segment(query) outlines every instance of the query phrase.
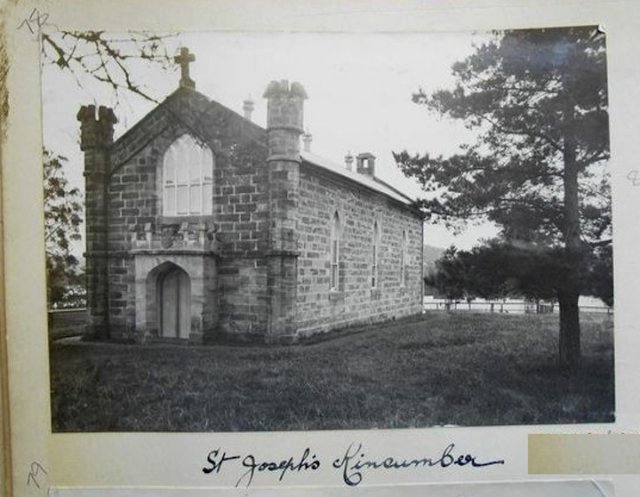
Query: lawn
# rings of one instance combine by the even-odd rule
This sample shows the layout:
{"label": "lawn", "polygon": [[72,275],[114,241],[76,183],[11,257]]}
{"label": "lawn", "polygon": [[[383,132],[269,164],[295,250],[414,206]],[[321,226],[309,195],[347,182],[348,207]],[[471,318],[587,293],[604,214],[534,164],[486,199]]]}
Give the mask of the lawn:
{"label": "lawn", "polygon": [[293,346],[252,347],[222,345],[202,347],[163,344],[127,345],[84,342],[53,342],[51,349],[52,410],[54,431],[238,431],[389,428],[460,425],[537,424],[613,421],[614,403],[613,318],[591,314],[581,316],[584,368],[574,377],[565,376],[556,368],[558,316],[455,313],[435,312],[416,318],[372,327],[319,342]]}

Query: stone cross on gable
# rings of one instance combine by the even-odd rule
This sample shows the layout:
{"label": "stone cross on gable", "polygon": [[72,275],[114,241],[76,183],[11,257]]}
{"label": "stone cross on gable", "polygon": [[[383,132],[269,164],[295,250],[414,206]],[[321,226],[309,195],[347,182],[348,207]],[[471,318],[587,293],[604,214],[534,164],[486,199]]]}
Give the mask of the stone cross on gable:
{"label": "stone cross on gable", "polygon": [[174,57],[174,62],[180,65],[181,73],[181,77],[179,86],[188,88],[195,89],[195,82],[190,78],[189,71],[189,64],[195,60],[195,54],[189,53],[189,49],[183,46],[180,50],[180,55]]}

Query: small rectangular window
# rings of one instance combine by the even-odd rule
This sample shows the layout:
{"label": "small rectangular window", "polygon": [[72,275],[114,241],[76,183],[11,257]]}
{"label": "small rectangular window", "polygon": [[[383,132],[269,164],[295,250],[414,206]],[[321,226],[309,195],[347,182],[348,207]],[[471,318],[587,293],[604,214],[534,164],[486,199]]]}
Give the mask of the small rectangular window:
{"label": "small rectangular window", "polygon": [[330,290],[337,290],[339,286],[339,259],[340,255],[339,253],[340,245],[339,240],[340,224],[338,215],[336,211],[333,217],[331,228],[331,236],[329,248],[330,250]]}
{"label": "small rectangular window", "polygon": [[407,232],[403,231],[402,235],[400,257],[400,282],[401,286],[404,286],[406,282],[406,263],[407,241]]}
{"label": "small rectangular window", "polygon": [[188,201],[189,193],[187,185],[179,185],[177,193],[177,214],[187,214],[189,206]]}
{"label": "small rectangular window", "polygon": [[209,184],[205,183],[203,186],[203,212],[207,213],[212,212],[212,185],[210,182]]}
{"label": "small rectangular window", "polygon": [[201,192],[201,188],[200,185],[192,185],[190,188],[190,212],[194,214],[200,213],[202,208],[201,205],[201,200],[200,196]]}
{"label": "small rectangular window", "polygon": [[189,166],[189,178],[191,183],[194,184],[199,184],[201,180],[201,167],[200,163],[191,163]]}
{"label": "small rectangular window", "polygon": [[331,280],[330,285],[331,289],[336,289],[338,280],[338,240],[332,240],[331,261]]}
{"label": "small rectangular window", "polygon": [[189,181],[189,169],[186,164],[180,164],[177,168],[177,180],[178,184],[187,184]]}
{"label": "small rectangular window", "polygon": [[374,244],[372,246],[372,272],[371,285],[374,289],[375,288],[377,284],[377,249],[376,240],[374,240]]}
{"label": "small rectangular window", "polygon": [[176,210],[176,195],[175,186],[171,185],[167,185],[164,190],[164,194],[163,203],[165,207],[165,212],[168,214],[175,214]]}

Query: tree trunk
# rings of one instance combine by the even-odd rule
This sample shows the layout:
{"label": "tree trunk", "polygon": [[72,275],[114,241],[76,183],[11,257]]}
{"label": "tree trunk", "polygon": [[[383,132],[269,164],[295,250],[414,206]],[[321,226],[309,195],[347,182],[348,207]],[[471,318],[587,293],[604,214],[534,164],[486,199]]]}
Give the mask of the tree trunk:
{"label": "tree trunk", "polygon": [[579,292],[564,292],[559,295],[560,323],[559,344],[559,361],[561,369],[568,372],[574,372],[579,369],[581,360],[580,333],[579,310],[578,306]]}
{"label": "tree trunk", "polygon": [[580,348],[580,330],[578,300],[580,293],[579,279],[581,270],[582,248],[580,218],[580,207],[578,181],[578,167],[576,159],[576,142],[573,134],[574,118],[574,109],[569,91],[565,113],[565,122],[563,152],[564,169],[563,173],[564,201],[564,230],[565,254],[567,266],[567,273],[559,291],[560,322],[559,353],[559,360],[561,369],[572,372],[577,370],[580,364],[581,353]]}

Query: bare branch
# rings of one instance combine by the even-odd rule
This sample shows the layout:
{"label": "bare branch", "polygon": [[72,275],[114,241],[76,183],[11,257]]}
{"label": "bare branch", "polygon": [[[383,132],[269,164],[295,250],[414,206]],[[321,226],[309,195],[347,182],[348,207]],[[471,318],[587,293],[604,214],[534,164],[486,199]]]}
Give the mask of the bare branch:
{"label": "bare branch", "polygon": [[44,62],[53,64],[72,75],[78,85],[82,86],[83,77],[87,76],[107,85],[114,91],[116,98],[123,90],[132,93],[148,101],[157,103],[158,99],[142,86],[135,83],[136,79],[134,72],[136,61],[142,61],[158,65],[166,69],[172,61],[165,43],[175,39],[175,34],[160,35],[141,32],[130,32],[128,37],[114,37],[103,31],[90,31],[80,32],[62,31],[57,33],[47,33],[43,35],[42,49]]}

